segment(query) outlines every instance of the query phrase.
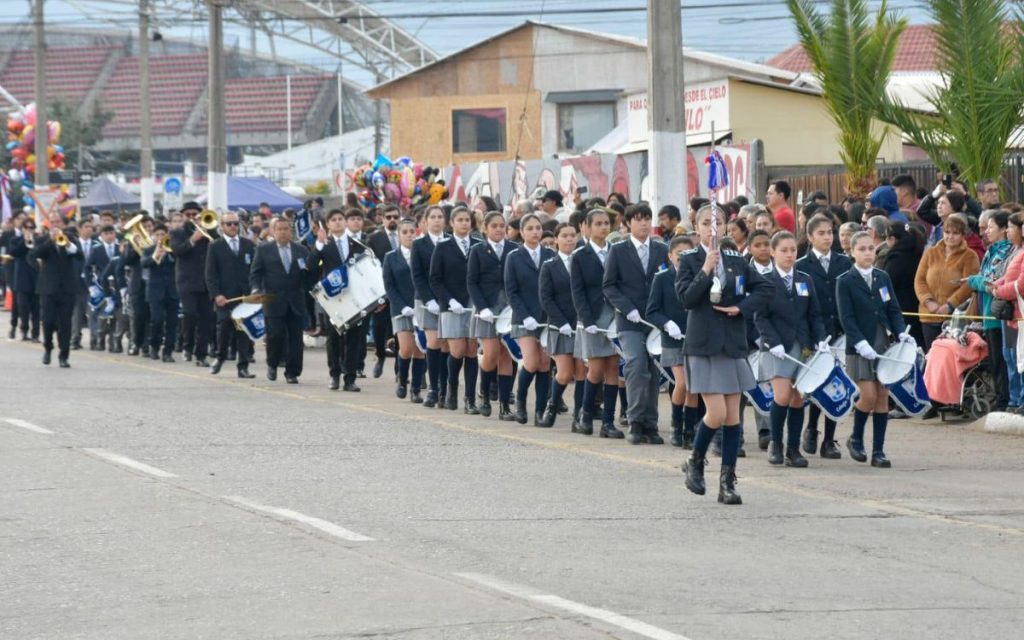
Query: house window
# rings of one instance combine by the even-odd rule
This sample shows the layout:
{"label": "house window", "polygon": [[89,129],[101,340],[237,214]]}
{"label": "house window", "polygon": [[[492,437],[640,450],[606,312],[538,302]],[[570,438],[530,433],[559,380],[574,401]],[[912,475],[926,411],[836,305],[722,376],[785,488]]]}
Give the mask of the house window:
{"label": "house window", "polygon": [[558,104],[559,151],[575,153],[580,153],[591,147],[616,127],[616,107],[613,103]]}
{"label": "house window", "polygon": [[492,109],[475,109],[455,110],[452,114],[452,136],[454,153],[481,153],[506,152],[506,130],[507,116],[505,108],[494,108]]}

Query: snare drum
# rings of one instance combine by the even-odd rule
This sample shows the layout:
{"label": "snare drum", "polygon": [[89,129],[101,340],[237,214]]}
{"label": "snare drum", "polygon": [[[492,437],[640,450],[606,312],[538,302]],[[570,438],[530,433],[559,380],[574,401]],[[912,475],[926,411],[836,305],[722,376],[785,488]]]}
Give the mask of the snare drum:
{"label": "snare drum", "polygon": [[[751,389],[744,392],[744,394],[756,411],[763,416],[769,416],[774,397],[772,388],[770,382],[764,380]],[[755,351],[747,357],[750,366],[753,371],[759,370],[759,362],[763,352]]]}
{"label": "snare drum", "polygon": [[511,333],[512,327],[512,310],[511,306],[506,306],[495,318],[494,324],[496,332],[500,335],[507,335]]}
{"label": "snare drum", "polygon": [[327,314],[332,324],[340,330],[346,329],[349,324],[359,321],[385,302],[386,296],[380,263],[370,254],[363,253],[350,259],[344,269],[334,271],[315,286],[311,293]]}
{"label": "snare drum", "polygon": [[237,330],[246,333],[251,340],[256,341],[262,338],[266,334],[265,320],[262,305],[254,303],[240,303],[231,311],[231,316]]}
{"label": "snare drum", "polygon": [[828,380],[836,364],[836,358],[830,353],[816,352],[801,368],[795,380],[794,386],[801,394],[810,395]]}
{"label": "snare drum", "polygon": [[662,352],[662,343],[661,338],[662,334],[661,330],[654,328],[648,333],[646,341],[646,348],[648,353],[652,356],[660,356]]}
{"label": "snare drum", "polygon": [[901,341],[892,345],[879,357],[876,369],[878,381],[885,385],[895,384],[907,377],[914,367],[917,357],[917,347],[915,343]]}
{"label": "snare drum", "polygon": [[834,366],[825,382],[812,392],[810,396],[811,402],[818,406],[827,417],[836,421],[840,420],[853,410],[854,405],[859,396],[859,390],[856,384],[847,374],[840,361],[834,361]]}
{"label": "snare drum", "polygon": [[522,351],[517,341],[508,334],[500,334],[500,341],[506,350],[515,362],[521,364],[522,360]]}

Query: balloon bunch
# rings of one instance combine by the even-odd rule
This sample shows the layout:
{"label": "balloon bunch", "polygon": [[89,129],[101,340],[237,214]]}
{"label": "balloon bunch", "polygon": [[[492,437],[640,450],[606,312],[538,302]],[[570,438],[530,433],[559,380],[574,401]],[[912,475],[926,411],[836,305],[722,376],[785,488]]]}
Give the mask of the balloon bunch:
{"label": "balloon bunch", "polygon": [[375,163],[362,165],[354,171],[353,180],[358,189],[360,203],[370,210],[383,203],[395,204],[405,208],[421,204],[437,204],[449,195],[444,181],[436,179],[440,173],[439,169],[415,163],[408,157],[402,157],[395,161],[382,154],[376,158]]}
{"label": "balloon bunch", "polygon": [[[6,146],[12,157],[11,168],[22,173],[21,177],[34,176],[36,168],[36,158],[34,150],[37,130],[36,106],[33,102],[27,106],[24,111],[15,111],[10,114],[7,122],[8,142]],[[46,125],[48,134],[47,141],[48,166],[51,171],[64,169],[65,165],[64,148],[58,144],[61,133],[61,123],[56,121],[48,121]]]}

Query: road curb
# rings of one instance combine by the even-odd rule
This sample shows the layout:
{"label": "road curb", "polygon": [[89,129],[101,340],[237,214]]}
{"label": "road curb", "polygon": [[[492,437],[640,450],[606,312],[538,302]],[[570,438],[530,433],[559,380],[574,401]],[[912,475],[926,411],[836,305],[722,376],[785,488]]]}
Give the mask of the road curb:
{"label": "road curb", "polygon": [[1024,416],[1017,415],[1005,412],[992,412],[986,416],[984,423],[983,430],[989,433],[996,433],[1009,435],[1024,436]]}

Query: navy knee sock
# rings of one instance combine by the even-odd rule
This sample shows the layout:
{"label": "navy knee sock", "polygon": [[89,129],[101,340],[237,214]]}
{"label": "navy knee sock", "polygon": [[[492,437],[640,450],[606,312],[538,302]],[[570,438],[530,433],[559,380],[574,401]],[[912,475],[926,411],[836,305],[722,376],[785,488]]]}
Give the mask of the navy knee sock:
{"label": "navy knee sock", "polygon": [[426,364],[429,381],[429,386],[430,390],[436,393],[438,391],[440,382],[441,356],[441,352],[437,349],[428,348],[426,355]]}
{"label": "navy knee sock", "polygon": [[701,420],[700,409],[699,407],[693,407],[685,406],[683,410],[684,416],[684,429],[690,432],[695,432],[696,426]]}
{"label": "navy knee sock", "polygon": [[787,447],[799,448],[804,415],[804,408],[794,408],[790,407],[788,411],[787,422]]}
{"label": "navy knee sock", "polygon": [[807,427],[813,430],[817,430],[818,419],[822,412],[818,406],[812,403],[809,408],[807,415]]}
{"label": "navy knee sock", "polygon": [[449,354],[447,361],[448,383],[454,385],[458,384],[459,375],[463,366],[463,358],[456,358],[450,355]]}
{"label": "navy knee sock", "polygon": [[426,361],[422,358],[413,358],[411,366],[411,385],[414,390],[421,390],[423,387],[423,380],[426,367]]}
{"label": "navy knee sock", "polygon": [[593,417],[593,412],[594,402],[596,394],[597,386],[588,380],[584,382],[583,389],[582,407],[584,407],[583,414],[588,416]]}
{"label": "navy knee sock", "polygon": [[615,416],[616,403],[619,393],[619,389],[617,385],[612,385],[606,384],[603,386],[604,392],[602,423],[606,424],[614,424]]}
{"label": "navy knee sock", "polygon": [[535,375],[535,412],[540,413],[546,408],[547,402],[550,395],[552,378],[550,371],[546,372],[537,372]]}
{"label": "navy knee sock", "polygon": [[782,406],[773,401],[770,411],[769,420],[770,418],[770,433],[771,441],[780,444],[782,443],[784,427],[788,412],[788,407]]}
{"label": "navy knee sock", "polygon": [[735,425],[723,426],[720,430],[722,433],[722,467],[728,466],[735,467],[737,462],[741,431],[739,424]]}
{"label": "navy knee sock", "polygon": [[464,379],[465,385],[464,394],[464,398],[475,401],[479,368],[477,358],[473,357],[468,357],[464,359]]}
{"label": "navy knee sock", "polygon": [[449,379],[447,361],[450,357],[448,353],[439,351],[439,361],[438,374],[439,388],[441,393],[446,393],[447,386]]}
{"label": "navy knee sock", "polygon": [[873,441],[872,454],[884,453],[884,444],[888,420],[888,413],[873,413]]}
{"label": "navy knee sock", "polygon": [[408,384],[409,378],[410,365],[411,363],[409,358],[399,358],[399,383],[404,386]]}
{"label": "navy knee sock", "polygon": [[566,390],[566,386],[558,383],[556,378],[552,375],[550,387],[551,390],[546,407],[550,407],[553,413],[557,413],[557,410]]}
{"label": "navy knee sock", "polygon": [[671,408],[671,423],[673,428],[680,428],[683,426],[684,406],[672,403]]}
{"label": "navy knee sock", "polygon": [[535,376],[534,372],[530,372],[523,366],[519,371],[516,387],[516,402],[525,404],[529,388],[533,381]]}
{"label": "navy knee sock", "polygon": [[584,405],[584,397],[586,385],[586,382],[582,380],[577,380],[574,384],[574,403],[573,412],[574,416],[579,416],[581,410]]}
{"label": "navy knee sock", "polygon": [[700,455],[705,455],[713,437],[719,429],[712,429],[705,424],[703,420],[698,423],[694,445],[694,452]]}
{"label": "navy knee sock", "polygon": [[499,402],[512,403],[513,376],[509,375],[499,375],[497,377],[498,382]]}
{"label": "navy knee sock", "polygon": [[625,414],[628,402],[625,386],[618,388],[618,394],[620,405],[620,409],[621,413]]}
{"label": "navy knee sock", "polygon": [[869,414],[860,410],[855,408],[854,415],[853,428],[851,436],[853,440],[859,441],[863,441],[865,428],[868,417]]}
{"label": "navy knee sock", "polygon": [[489,391],[493,382],[496,377],[496,370],[488,371],[480,368],[480,388],[482,393],[485,398],[489,398]]}
{"label": "navy knee sock", "polygon": [[[835,440],[836,422],[830,418],[826,417],[824,421],[824,442],[832,442]],[[811,406],[816,408],[815,404]]]}
{"label": "navy knee sock", "polygon": [[698,398],[698,407],[697,405],[698,413],[698,420],[702,420],[706,413],[706,406],[704,402],[703,396],[699,395]]}

